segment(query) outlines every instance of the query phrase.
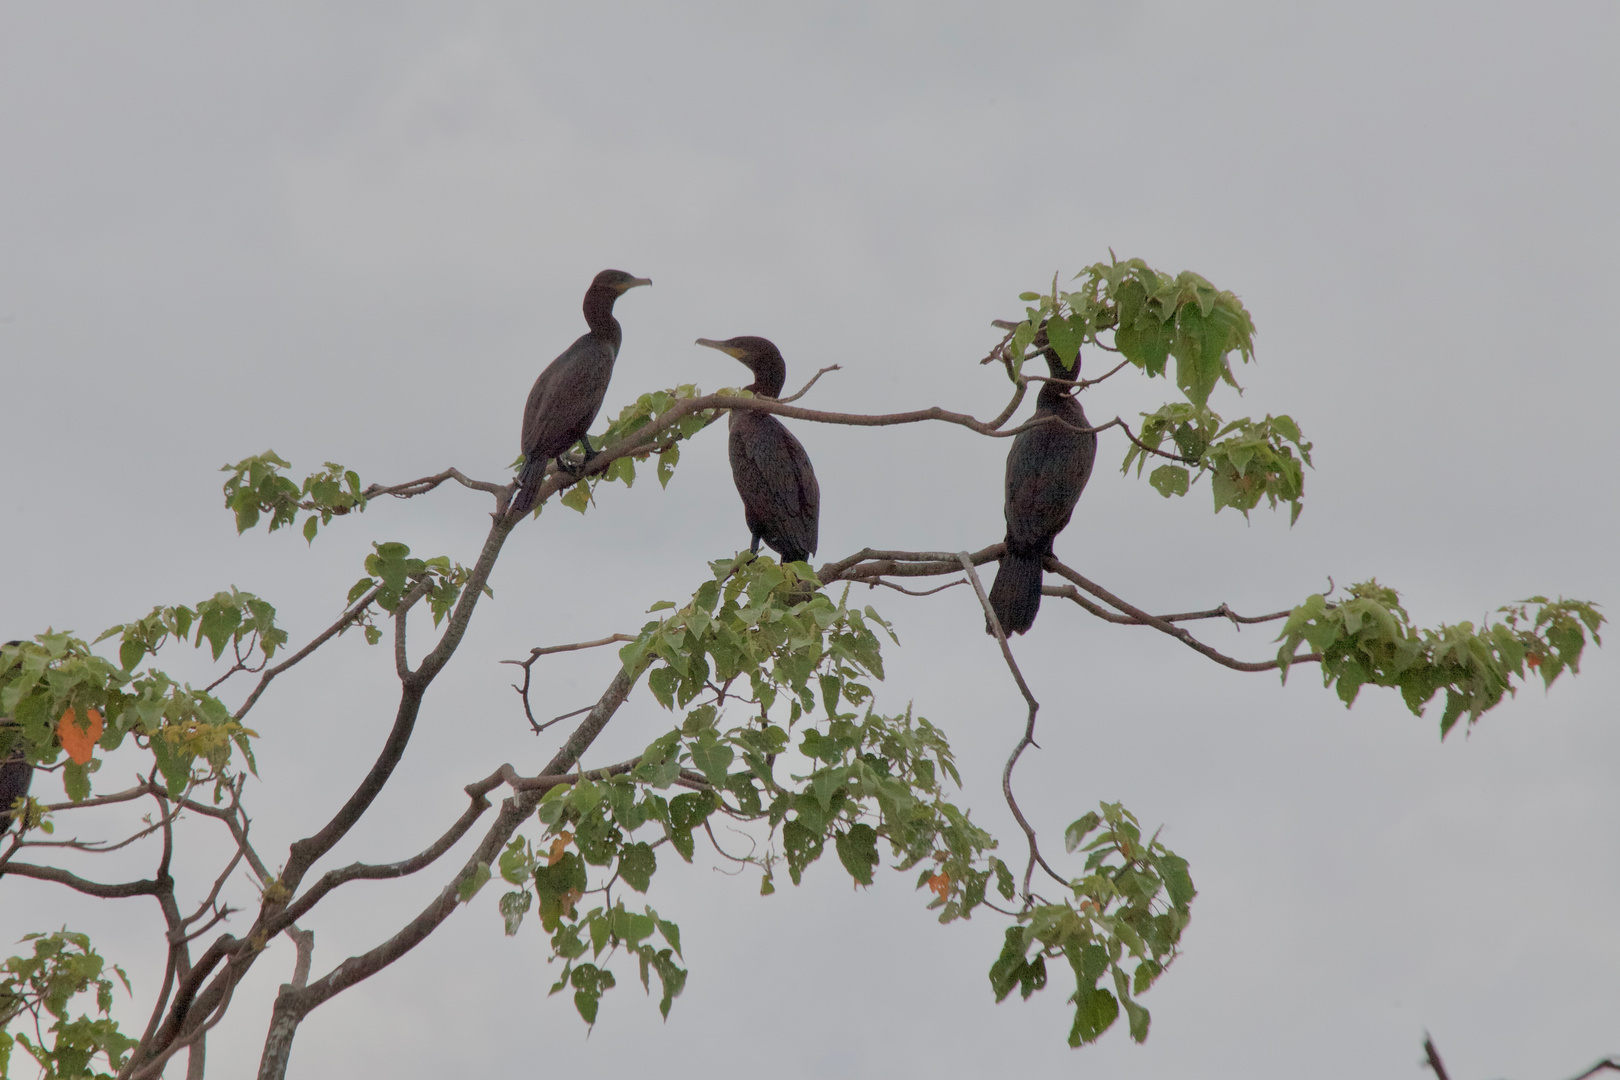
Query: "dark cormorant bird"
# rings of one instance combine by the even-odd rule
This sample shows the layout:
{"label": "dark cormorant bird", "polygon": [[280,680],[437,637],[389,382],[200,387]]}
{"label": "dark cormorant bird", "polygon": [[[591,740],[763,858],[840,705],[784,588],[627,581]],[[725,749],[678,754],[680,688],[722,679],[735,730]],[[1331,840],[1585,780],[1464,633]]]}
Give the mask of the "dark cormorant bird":
{"label": "dark cormorant bird", "polygon": [[[1059,420],[1016,435],[1006,461],[1005,486],[1006,553],[1002,557],[988,600],[1005,634],[1024,633],[1032,626],[1040,605],[1044,557],[1053,554],[1054,537],[1066,527],[1093,468],[1097,444],[1096,433],[1071,429],[1091,427],[1070,386],[1045,381],[1039,391],[1033,421],[1053,415]],[[1078,353],[1073,371],[1064,368],[1055,351],[1048,347],[1044,351],[1050,373],[1055,379],[1077,380],[1080,366]],[[986,632],[994,634],[987,619]]]}
{"label": "dark cormorant bird", "polygon": [[[775,416],[761,411],[732,409],[729,414],[729,455],[736,487],[743,503],[746,523],[752,535],[750,551],[756,555],[761,541],[778,553],[782,562],[807,561],[817,548],[819,519],[819,486],[805,449]],[[722,351],[744,363],[756,378],[747,388],[758,397],[777,398],[785,383],[785,363],[776,346],[765,338],[743,335],[723,340],[699,339],[695,343]]]}
{"label": "dark cormorant bird", "polygon": [[[34,768],[24,757],[19,734],[17,747],[0,758],[0,836],[7,832],[12,822],[12,805],[17,798],[27,795],[30,789]],[[0,725],[9,726],[11,722],[0,720]]]}
{"label": "dark cormorant bird", "polygon": [[[8,831],[12,821],[11,806],[16,799],[28,794],[33,776],[33,766],[26,760],[20,731],[13,731],[11,740],[4,739],[5,729],[16,726],[10,718],[0,717],[0,836]],[[7,641],[6,646],[20,645],[21,641]]]}
{"label": "dark cormorant bird", "polygon": [[549,460],[559,457],[559,468],[564,468],[559,456],[583,441],[585,462],[596,455],[586,435],[602,405],[622,338],[620,323],[613,316],[614,303],[626,290],[652,282],[618,270],[605,270],[596,275],[584,298],[583,309],[589,330],[547,366],[534,383],[525,406],[521,443],[525,458],[509,513],[518,518],[532,509]]}

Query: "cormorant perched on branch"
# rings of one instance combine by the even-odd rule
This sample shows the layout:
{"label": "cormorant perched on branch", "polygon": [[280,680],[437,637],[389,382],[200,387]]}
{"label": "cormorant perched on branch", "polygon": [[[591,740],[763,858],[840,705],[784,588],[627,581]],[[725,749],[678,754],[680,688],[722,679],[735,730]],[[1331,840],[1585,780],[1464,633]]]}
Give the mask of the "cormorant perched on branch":
{"label": "cormorant perched on branch", "polygon": [[522,447],[525,457],[509,513],[516,517],[531,511],[549,460],[558,457],[583,440],[585,462],[596,455],[586,436],[602,405],[622,338],[622,329],[613,315],[614,303],[626,290],[652,282],[618,270],[605,270],[596,275],[584,298],[583,311],[590,330],[548,365],[534,383],[525,408],[522,431]]}
{"label": "cormorant perched on branch", "polygon": [[[734,409],[729,412],[729,455],[736,486],[744,506],[745,520],[752,536],[750,551],[757,554],[761,540],[779,554],[782,562],[807,560],[817,548],[819,520],[819,485],[804,447],[773,414],[758,411]],[[777,347],[766,338],[741,336],[723,340],[699,339],[695,343],[722,351],[744,363],[756,378],[746,389],[763,398],[778,398],[785,382],[785,363]]]}
{"label": "cormorant perched on branch", "polygon": [[[1006,547],[988,599],[1005,634],[1023,633],[1032,626],[1040,605],[1044,557],[1053,554],[1054,537],[1068,525],[1073,510],[1089,478],[1095,459],[1097,435],[1071,429],[1091,427],[1071,388],[1060,383],[1043,382],[1032,421],[1051,416],[1058,420],[1017,434],[1007,457],[1005,480]],[[1080,366],[1078,353],[1073,371],[1064,368],[1055,351],[1048,347],[1043,351],[1053,378],[1076,380]],[[994,634],[987,619],[986,632]]]}

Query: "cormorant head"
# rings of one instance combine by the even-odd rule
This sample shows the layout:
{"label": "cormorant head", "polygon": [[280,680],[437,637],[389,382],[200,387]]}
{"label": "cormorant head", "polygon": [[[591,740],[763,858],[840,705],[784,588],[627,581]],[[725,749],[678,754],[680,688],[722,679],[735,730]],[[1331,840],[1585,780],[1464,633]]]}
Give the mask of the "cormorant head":
{"label": "cormorant head", "polygon": [[755,376],[755,383],[748,388],[758,395],[772,397],[779,396],[785,382],[785,362],[776,346],[767,339],[755,336],[739,336],[723,340],[698,338],[696,344],[716,349],[733,357],[746,365]]}
{"label": "cormorant head", "polygon": [[602,271],[595,276],[591,286],[591,290],[602,289],[609,290],[616,296],[634,287],[653,284],[650,279],[636,277],[624,271],[611,269]]}

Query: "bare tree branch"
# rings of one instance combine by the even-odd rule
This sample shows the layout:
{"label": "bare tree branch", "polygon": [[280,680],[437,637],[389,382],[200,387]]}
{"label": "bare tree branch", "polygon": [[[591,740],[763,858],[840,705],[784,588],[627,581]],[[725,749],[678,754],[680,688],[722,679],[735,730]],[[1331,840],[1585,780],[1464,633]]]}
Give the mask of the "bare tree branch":
{"label": "bare tree branch", "polygon": [[784,403],[790,403],[803,397],[816,383],[824,375],[830,372],[842,370],[841,366],[837,364],[832,364],[817,371],[805,385],[792,395],[776,399]]}
{"label": "bare tree branch", "polygon": [[[1221,617],[1238,624],[1264,623],[1287,617],[1288,610],[1259,616],[1240,616],[1224,603],[1211,610],[1160,616],[1152,615],[1126,602],[1053,557],[1047,557],[1043,568],[1064,577],[1118,610],[1113,612],[1084,597],[1074,586],[1045,586],[1042,594],[1066,597],[1097,617],[1119,625],[1142,625],[1158,629],[1220,664],[1238,671],[1254,672],[1280,669],[1282,662],[1275,658],[1264,661],[1244,661],[1227,655],[1201,641],[1174,623]],[[840,580],[869,584],[879,577],[937,576],[961,572],[959,557],[942,552],[886,550],[867,548],[841,559],[821,565],[816,575],[826,585]],[[969,561],[976,566],[1001,559],[1006,547],[999,542],[969,555]],[[1295,655],[1289,663],[1320,662],[1320,653]]]}
{"label": "bare tree branch", "polygon": [[979,579],[970,554],[965,551],[958,553],[959,563],[965,571],[997,640],[1004,659],[1028,707],[1025,730],[1003,768],[1002,785],[1004,797],[1028,842],[1029,858],[1023,878],[1023,894],[1026,904],[1032,901],[1031,882],[1034,867],[1038,864],[1058,883],[1067,887],[1068,881],[1051,868],[1040,854],[1035,831],[1023,814],[1013,794],[1011,782],[1013,769],[1025,748],[1035,744],[1033,736],[1039,705],[1029,688],[1012,654],[1009,643]]}
{"label": "bare tree branch", "polygon": [[239,722],[253,706],[274,678],[312,653],[327,641],[341,632],[357,618],[372,602],[380,591],[382,586],[376,586],[346,609],[339,619],[293,656],[264,672],[258,684],[232,718]]}
{"label": "bare tree branch", "polygon": [[112,884],[106,884],[88,880],[62,869],[25,863],[10,862],[3,867],[3,874],[35,879],[63,885],[83,894],[105,899],[124,898],[146,895],[157,895],[162,888],[162,883],[156,880],[142,880]]}
{"label": "bare tree branch", "polygon": [[[599,700],[539,776],[504,801],[498,815],[461,870],[409,924],[365,954],[347,959],[326,975],[300,988],[284,986],[277,998],[259,1072],[260,1080],[282,1080],[297,1026],[309,1012],[342,991],[385,968],[419,944],[449,917],[459,903],[461,882],[494,860],[518,827],[529,818],[546,789],[567,780],[563,774],[592,743],[625,700],[646,665],[630,673],[620,668]],[[503,777],[505,767],[495,777]]]}
{"label": "bare tree branch", "polygon": [[[1188,631],[1163,618],[1149,614],[1121,599],[1051,556],[1045,560],[1044,568],[1065,578],[1122,612],[1137,624],[1149,626],[1178,640],[1210,659],[1233,670],[1252,672],[1278,669],[1282,664],[1276,659],[1260,662],[1242,661],[1226,655],[1200,641]],[[1294,657],[1292,663],[1320,661],[1319,653]]]}
{"label": "bare tree branch", "polygon": [[409,611],[426,593],[430,586],[428,579],[424,578],[412,585],[395,607],[393,613],[395,624],[395,659],[397,676],[403,682],[408,680],[413,673],[409,667],[407,649],[407,628]]}
{"label": "bare tree branch", "polygon": [[399,498],[409,498],[432,491],[451,478],[466,487],[488,493],[499,499],[505,494],[506,485],[472,479],[461,473],[458,469],[452,467],[438,474],[391,486],[372,484],[361,495],[368,500],[385,495],[392,495]]}
{"label": "bare tree branch", "polygon": [[395,723],[370,771],[338,812],[317,833],[291,845],[288,862],[280,878],[287,890],[295,890],[311,865],[347,834],[375,799],[401,759],[411,736],[425,691],[459,645],[489,575],[514,522],[497,513],[480,556],[470,573],[439,642],[402,681],[403,685]]}
{"label": "bare tree branch", "polygon": [[504,660],[499,662],[522,667],[524,674],[522,686],[513,684],[513,689],[519,693],[525,714],[535,734],[539,734],[554,724],[588,710],[589,706],[557,717],[543,724],[539,723],[534,716],[529,696],[533,663],[541,656],[593,648],[619,642],[628,642],[636,640],[631,636],[617,633],[594,641],[533,648],[527,660]]}

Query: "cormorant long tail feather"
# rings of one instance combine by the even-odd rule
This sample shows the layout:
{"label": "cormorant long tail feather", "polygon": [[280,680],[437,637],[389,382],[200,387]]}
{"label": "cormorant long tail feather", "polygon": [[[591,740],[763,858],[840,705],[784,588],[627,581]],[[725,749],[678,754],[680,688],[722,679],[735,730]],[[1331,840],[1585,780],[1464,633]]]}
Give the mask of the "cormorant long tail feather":
{"label": "cormorant long tail feather", "polygon": [[[1027,632],[1032,626],[1040,607],[1042,583],[1042,556],[1016,555],[1009,552],[1002,557],[989,594],[989,603],[1005,635]],[[994,631],[987,618],[985,631],[993,635]]]}

